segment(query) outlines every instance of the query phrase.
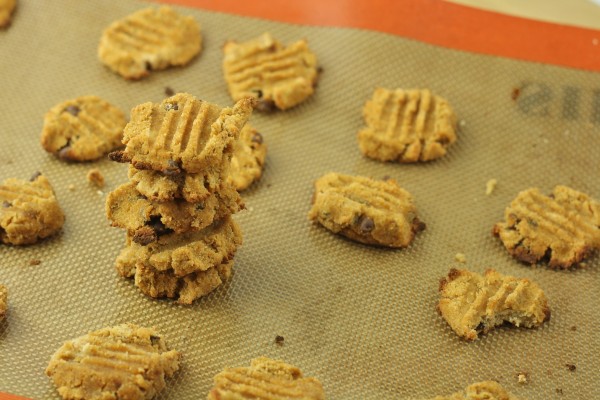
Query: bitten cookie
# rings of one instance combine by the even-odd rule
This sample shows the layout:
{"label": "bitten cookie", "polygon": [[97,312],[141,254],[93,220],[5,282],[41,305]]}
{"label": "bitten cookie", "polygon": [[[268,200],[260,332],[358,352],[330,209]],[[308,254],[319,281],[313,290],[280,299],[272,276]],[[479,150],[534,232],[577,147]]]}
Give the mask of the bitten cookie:
{"label": "bitten cookie", "polygon": [[505,211],[505,221],[497,223],[493,229],[493,234],[499,237],[510,254],[521,261],[532,264],[540,261],[547,262],[551,268],[568,268],[580,262],[590,253],[600,247],[600,204],[585,194],[564,186],[556,186],[549,196],[544,195],[536,188],[520,192]]}
{"label": "bitten cookie", "polygon": [[219,171],[222,164],[230,160],[235,142],[238,138],[243,127],[252,112],[255,101],[249,98],[242,99],[231,108],[221,108],[213,104],[199,100],[189,94],[179,93],[156,104],[149,102],[136,106],[131,112],[131,119],[125,128],[123,142],[126,146],[125,150],[111,153],[110,158],[119,162],[131,162],[134,167],[138,169],[159,171],[168,175],[180,174],[183,170],[188,173],[205,173],[210,170]]}
{"label": "bitten cookie", "polygon": [[96,96],[83,96],[60,103],[49,110],[44,117],[44,123],[41,138],[42,147],[47,151],[66,161],[89,161],[98,159],[120,146],[126,121],[124,113],[120,110],[106,101]]}
{"label": "bitten cookie", "polygon": [[306,40],[301,40],[285,47],[267,32],[257,38],[243,43],[232,41],[226,42],[223,48],[224,54],[223,68],[230,95],[236,101],[248,96],[252,96],[258,99],[257,109],[261,111],[285,110],[299,104],[313,94],[318,77],[317,58],[309,49]]}
{"label": "bitten cookie", "polygon": [[262,135],[247,123],[242,130],[239,140],[235,143],[233,156],[231,160],[231,167],[229,172],[228,181],[234,185],[239,192],[247,188],[261,177],[266,156],[267,149]]}
{"label": "bitten cookie", "polygon": [[433,94],[428,89],[420,90],[416,89],[408,90],[399,89],[393,90],[377,88],[372,97],[365,105],[363,109],[363,115],[367,126],[358,133],[359,150],[366,156],[381,161],[395,161],[404,163],[433,160],[445,156],[447,147],[456,141],[456,118],[450,106],[446,100]]}
{"label": "bitten cookie", "polygon": [[8,307],[8,291],[6,287],[1,284],[0,285],[0,321],[3,320],[6,314]]}
{"label": "bitten cookie", "polygon": [[453,394],[449,396],[436,396],[433,400],[512,400],[520,400],[508,392],[498,383],[494,381],[484,381],[469,385],[465,390]]}
{"label": "bitten cookie", "polygon": [[16,6],[16,0],[0,0],[0,29],[6,27],[10,24],[13,12]]}
{"label": "bitten cookie", "polygon": [[111,24],[102,34],[98,51],[100,61],[115,72],[128,79],[137,79],[147,76],[152,70],[162,70],[172,66],[184,66],[200,53],[202,45],[200,27],[192,16],[181,16],[169,7],[164,6],[157,9],[149,8],[138,11],[122,19]]}
{"label": "bitten cookie", "polygon": [[25,181],[12,178],[5,180],[0,186],[0,241],[6,244],[20,245],[31,244],[54,234],[60,230],[63,225],[65,217],[59,205],[52,188],[46,177],[37,172],[29,181]]}
{"label": "bitten cookie", "polygon": [[518,327],[522,326],[529,328],[538,327],[545,321],[549,320],[551,314],[545,294],[537,284],[526,279],[520,279],[510,276],[505,276],[492,269],[488,269],[483,276],[467,270],[451,269],[447,277],[441,280],[439,287],[440,299],[438,305],[438,310],[454,331],[460,336],[468,340],[475,340],[479,333],[486,333],[505,322],[509,322]]}
{"label": "bitten cookie", "polygon": [[151,399],[165,387],[165,378],[171,377],[179,368],[179,353],[173,349],[169,351],[161,335],[154,330],[130,324],[125,324],[114,327],[101,329],[67,342],[53,355],[45,372],[53,381],[63,399],[88,400],[125,399],[134,400]]}
{"label": "bitten cookie", "polygon": [[410,193],[399,187],[394,180],[378,181],[364,177],[329,173],[316,181],[312,207],[308,215],[310,219],[316,221],[333,232],[365,244],[393,247],[407,247],[412,241],[416,233],[424,229],[426,225],[417,218],[417,211]]}
{"label": "bitten cookie", "polygon": [[134,276],[130,265],[140,262],[148,265],[159,272],[170,271],[176,276],[180,277],[198,271],[205,271],[232,259],[237,249],[242,243],[242,233],[237,223],[231,217],[227,217],[198,232],[179,234],[170,234],[159,237],[157,241],[144,246],[137,244],[128,236],[125,247],[118,258],[116,264],[118,272],[125,277]]}
{"label": "bitten cookie", "polygon": [[226,399],[237,400],[251,399],[256,400],[325,400],[325,394],[321,383],[318,379],[311,377],[305,378],[299,368],[284,362],[263,357],[252,359],[250,367],[228,368],[215,376],[214,381],[214,386],[208,394],[207,400],[222,400]]}
{"label": "bitten cookie", "polygon": [[107,196],[106,205],[106,213],[113,226],[124,228],[132,235],[132,240],[137,243],[145,245],[155,241],[161,236],[174,232],[179,234],[191,231],[197,231],[207,227],[215,221],[243,209],[243,203],[237,191],[231,185],[223,184],[220,190],[212,194],[203,201],[196,203],[190,203],[180,200],[164,203],[150,201],[137,192],[133,183],[127,183],[118,187]]}

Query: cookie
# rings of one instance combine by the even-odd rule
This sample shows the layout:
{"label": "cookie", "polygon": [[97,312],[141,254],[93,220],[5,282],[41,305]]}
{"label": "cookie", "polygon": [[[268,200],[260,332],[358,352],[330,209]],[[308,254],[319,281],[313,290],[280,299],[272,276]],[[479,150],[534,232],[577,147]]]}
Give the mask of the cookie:
{"label": "cookie", "polygon": [[214,385],[207,397],[208,400],[218,400],[222,399],[241,400],[247,399],[260,400],[325,400],[325,394],[321,383],[318,379],[311,377],[305,378],[299,368],[284,362],[263,357],[252,359],[250,367],[227,368],[215,376]]}
{"label": "cookie", "polygon": [[242,233],[237,223],[229,216],[200,231],[181,234],[170,234],[159,237],[157,241],[144,246],[137,244],[128,236],[126,247],[118,258],[117,263],[117,269],[122,276],[129,277],[133,275],[130,267],[124,269],[119,265],[129,265],[139,262],[146,264],[160,272],[170,271],[176,276],[180,277],[198,271],[205,271],[232,259],[237,249],[242,243]]}
{"label": "cookie", "polygon": [[239,140],[235,143],[233,155],[231,161],[231,167],[229,174],[228,181],[234,185],[239,192],[247,188],[261,177],[267,149],[262,135],[247,123],[242,130]]}
{"label": "cookie", "polygon": [[416,233],[424,229],[426,225],[417,218],[417,211],[410,193],[403,189],[393,180],[378,181],[364,177],[329,173],[316,181],[312,207],[309,213],[309,218],[319,223],[333,232],[365,244],[393,247],[407,247],[412,241]]}
{"label": "cookie", "polygon": [[232,41],[226,42],[223,48],[224,54],[223,68],[230,95],[236,101],[248,96],[252,96],[258,99],[257,109],[261,111],[285,110],[297,105],[313,94],[318,77],[317,58],[309,49],[306,40],[300,40],[286,47],[276,40],[267,32],[257,38],[243,43]]}
{"label": "cookie", "polygon": [[25,181],[13,178],[6,179],[0,186],[0,241],[6,244],[21,245],[31,244],[57,233],[63,225],[65,218],[64,214],[59,205],[52,188],[46,177],[36,172],[29,181]]}
{"label": "cookie", "polygon": [[1,284],[0,285],[0,321],[3,320],[6,314],[8,307],[8,291],[6,287]]}
{"label": "cookie", "polygon": [[0,0],[0,28],[6,27],[10,24],[12,15],[14,10],[16,6],[16,0]]}
{"label": "cookie", "polygon": [[177,351],[168,349],[161,335],[154,330],[130,324],[101,329],[67,342],[54,353],[45,372],[53,381],[63,399],[86,400],[124,399],[134,400],[151,399],[166,387],[165,378],[171,377],[179,368],[178,364],[180,356]]}
{"label": "cookie", "polygon": [[124,113],[120,110],[106,101],[96,96],[83,96],[60,103],[49,110],[44,117],[44,123],[41,135],[41,145],[47,151],[66,161],[90,161],[98,159],[121,146],[122,135],[126,122]]}
{"label": "cookie", "polygon": [[103,31],[98,50],[98,54],[100,61],[112,70],[127,79],[138,79],[149,75],[152,70],[162,70],[172,66],[183,66],[190,62],[201,51],[202,41],[200,27],[193,17],[180,15],[168,6],[157,8],[149,8],[137,11],[121,20],[115,22]]}
{"label": "cookie", "polygon": [[156,104],[149,102],[136,106],[131,112],[131,119],[125,128],[123,142],[126,146],[125,150],[111,153],[110,157],[115,161],[132,163],[135,168],[156,170],[169,175],[179,174],[184,170],[188,173],[201,173],[220,166],[230,160],[234,144],[239,137],[242,128],[251,114],[255,103],[253,99],[247,98],[240,100],[231,108],[222,109],[216,105],[199,100],[189,94],[179,93]]}
{"label": "cookie", "polygon": [[489,400],[517,400],[519,399],[508,392],[498,383],[494,381],[484,381],[469,385],[465,390],[453,394],[449,396],[436,396],[433,400],[480,400],[484,399]]}
{"label": "cookie", "polygon": [[183,198],[186,202],[195,203],[202,201],[218,190],[229,174],[230,167],[229,163],[225,163],[218,168],[214,168],[200,173],[194,174],[188,173],[184,174],[166,175],[160,172],[151,170],[139,170],[130,165],[128,172],[128,176],[131,182],[135,185],[135,189],[144,196],[152,201],[165,202]]}
{"label": "cookie", "polygon": [[580,262],[593,251],[600,247],[600,204],[585,194],[565,186],[556,186],[549,196],[544,195],[536,188],[526,190],[519,193],[504,213],[505,221],[497,223],[493,229],[493,234],[499,237],[510,254],[521,261],[532,264],[539,262],[547,262],[551,268],[568,268]]}
{"label": "cookie", "polygon": [[203,271],[197,271],[184,276],[176,276],[171,270],[163,271],[158,271],[150,266],[142,263],[137,263],[134,277],[136,286],[138,286],[143,293],[151,297],[158,298],[165,297],[172,298],[176,298],[178,303],[183,304],[191,304],[197,299],[210,293],[224,282],[230,278],[232,272],[233,260],[228,260],[221,264]]}
{"label": "cookie", "polygon": [[485,334],[495,327],[507,322],[519,327],[523,326],[529,328],[539,327],[542,323],[550,319],[550,311],[547,298],[541,288],[535,283],[527,279],[520,279],[510,276],[503,275],[492,269],[488,269],[483,276],[467,270],[451,269],[447,277],[442,279],[439,286],[440,299],[438,305],[438,310],[457,335],[468,340],[475,340],[480,332]]}
{"label": "cookie", "polygon": [[363,114],[367,127],[358,132],[358,141],[360,150],[363,155],[381,161],[393,161],[405,163],[424,161],[429,161],[442,157],[446,154],[448,146],[456,141],[456,118],[450,106],[446,100],[433,94],[427,89],[421,90],[417,89],[405,90],[401,89],[391,90],[377,87],[372,98],[364,105]]}
{"label": "cookie", "polygon": [[232,186],[224,184],[218,192],[214,193],[200,203],[190,203],[180,200],[164,203],[150,201],[136,191],[134,183],[127,183],[118,187],[107,196],[106,205],[107,218],[112,221],[112,225],[127,229],[136,243],[145,245],[155,241],[161,236],[174,232],[178,234],[190,231],[197,231],[207,227],[212,223],[240,210],[244,207],[240,196]]}

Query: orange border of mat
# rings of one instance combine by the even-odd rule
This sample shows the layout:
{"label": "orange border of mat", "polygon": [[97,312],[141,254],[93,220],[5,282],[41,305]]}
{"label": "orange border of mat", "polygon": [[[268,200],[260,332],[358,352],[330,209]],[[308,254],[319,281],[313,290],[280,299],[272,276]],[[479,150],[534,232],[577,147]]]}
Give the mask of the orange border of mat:
{"label": "orange border of mat", "polygon": [[361,28],[394,34],[432,44],[454,49],[594,71],[600,71],[600,31],[521,18],[477,9],[438,0],[249,0],[158,0],[159,2],[175,4],[215,11],[292,23],[316,25]]}
{"label": "orange border of mat", "polygon": [[27,398],[6,393],[4,393],[0,392],[0,400],[30,400]]}

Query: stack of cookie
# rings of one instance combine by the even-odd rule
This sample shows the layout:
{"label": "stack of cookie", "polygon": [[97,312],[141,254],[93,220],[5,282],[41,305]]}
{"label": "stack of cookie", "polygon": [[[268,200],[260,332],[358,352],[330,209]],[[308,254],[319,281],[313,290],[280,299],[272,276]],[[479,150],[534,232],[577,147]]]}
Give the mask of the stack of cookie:
{"label": "stack of cookie", "polygon": [[124,131],[125,150],[111,153],[109,157],[115,161],[130,163],[129,174],[130,181],[109,194],[106,205],[107,215],[113,225],[127,230],[126,246],[117,259],[116,266],[118,273],[125,277],[134,277],[136,285],[148,296],[177,298],[180,303],[188,304],[218,287],[231,273],[233,256],[242,241],[241,231],[230,215],[243,208],[242,200],[228,177],[234,146],[256,102],[251,99],[242,99],[231,108],[224,108],[199,100],[188,94],[176,94],[159,104],[147,103],[135,107],[131,113],[131,119]]}

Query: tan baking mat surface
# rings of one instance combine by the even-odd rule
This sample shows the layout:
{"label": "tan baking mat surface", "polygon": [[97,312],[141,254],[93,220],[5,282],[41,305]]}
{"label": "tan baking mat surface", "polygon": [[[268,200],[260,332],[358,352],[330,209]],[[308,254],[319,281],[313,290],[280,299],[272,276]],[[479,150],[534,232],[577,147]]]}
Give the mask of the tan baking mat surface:
{"label": "tan baking mat surface", "polygon": [[[202,23],[205,51],[186,68],[155,73],[141,82],[128,82],[105,69],[96,59],[97,43],[105,25],[147,4],[127,1],[21,1],[12,27],[0,35],[0,178],[27,178],[38,169],[49,177],[68,219],[60,236],[29,247],[0,247],[0,281],[10,289],[8,320],[0,324],[0,390],[38,399],[59,397],[43,372],[51,355],[64,341],[102,327],[128,322],[157,327],[183,356],[182,367],[160,399],[204,399],[215,374],[226,366],[246,365],[259,354],[286,360],[323,381],[329,399],[378,399],[425,398],[454,391],[478,380],[496,379],[516,395],[531,399],[600,399],[599,322],[600,275],[596,256],[582,269],[571,271],[532,269],[514,261],[489,231],[518,191],[535,185],[548,192],[555,184],[566,184],[600,198],[597,168],[600,158],[600,80],[597,74],[447,50],[380,33],[338,28],[304,27],[181,8]],[[268,31],[286,43],[305,36],[325,69],[315,97],[286,113],[253,116],[252,122],[264,136],[270,150],[263,179],[244,194],[248,209],[237,216],[245,236],[231,281],[191,307],[145,297],[130,281],[117,277],[112,264],[123,243],[123,231],[110,227],[104,213],[104,196],[88,185],[84,176],[91,167],[99,167],[107,179],[106,193],[126,181],[126,166],[105,160],[88,164],[66,164],[45,153],[39,144],[43,113],[57,102],[89,93],[104,97],[127,112],[139,102],[162,100],[166,86],[224,105],[231,104],[221,72],[221,46],[227,38],[246,39]],[[391,176],[413,194],[427,228],[408,250],[389,250],[366,247],[337,237],[307,221],[313,180],[330,171],[378,177]],[[356,134],[362,125],[361,107],[377,84],[386,87],[427,87],[449,99],[462,122],[458,141],[443,160],[422,165],[383,164],[363,158],[357,149]],[[479,271],[491,266],[503,273],[534,279],[545,289],[552,309],[552,320],[537,330],[501,328],[470,344],[458,339],[436,312],[438,280],[456,263],[453,256],[459,251],[467,255],[466,267]],[[485,196],[485,184],[492,177],[499,181],[494,194]],[[519,371],[529,374],[527,385],[516,383]],[[274,343],[276,334],[286,338],[283,347]],[[31,259],[41,259],[41,265],[28,265]],[[576,372],[568,371],[566,364],[576,364]]]}

